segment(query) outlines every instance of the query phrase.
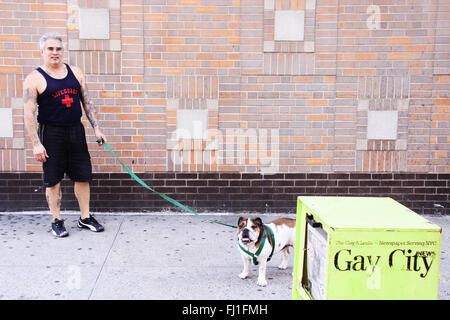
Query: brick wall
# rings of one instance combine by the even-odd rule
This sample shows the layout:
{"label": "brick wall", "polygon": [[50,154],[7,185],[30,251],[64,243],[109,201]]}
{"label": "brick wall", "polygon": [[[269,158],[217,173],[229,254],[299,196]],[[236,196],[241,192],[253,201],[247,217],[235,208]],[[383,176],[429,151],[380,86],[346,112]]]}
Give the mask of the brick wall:
{"label": "brick wall", "polygon": [[[199,181],[202,171],[218,175],[234,172],[242,177],[246,174],[323,174],[332,177],[350,174],[360,184],[359,173],[371,178],[375,174],[386,174],[403,187],[402,173],[419,184],[416,189],[426,188],[425,182],[447,189],[435,199],[448,207],[448,185],[442,185],[441,179],[449,173],[450,130],[449,126],[450,52],[449,28],[450,2],[441,0],[410,1],[349,0],[101,0],[7,1],[0,0],[0,171],[24,178],[40,176],[41,166],[33,160],[30,141],[26,138],[23,121],[22,84],[24,77],[40,63],[38,39],[46,31],[58,31],[66,40],[65,60],[85,70],[91,95],[100,112],[101,125],[109,138],[109,144],[132,170],[145,176],[159,172],[169,178],[171,172],[192,172]],[[88,129],[88,140],[95,171],[101,178],[124,171],[105,149],[96,147],[92,131]],[[194,127],[182,116],[186,110],[196,120]],[[290,24],[302,29],[302,35],[290,32]],[[430,197],[421,192],[416,201],[431,201]],[[378,194],[375,190],[365,189],[359,194]],[[93,201],[103,192],[94,188]],[[179,133],[190,126],[188,137]],[[317,187],[316,195],[327,191]],[[37,194],[33,191],[27,195],[32,198]],[[96,19],[89,19],[89,14],[95,14]]]}
{"label": "brick wall", "polygon": [[[418,213],[437,214],[450,214],[448,192],[449,188],[450,174],[422,173],[282,173],[271,175],[263,175],[259,173],[203,172],[194,173],[174,172],[149,172],[140,174],[142,180],[156,190],[199,212],[215,212],[240,213],[244,212],[271,213],[295,213],[297,196],[302,195],[359,196],[391,197]],[[96,173],[91,186],[91,206],[94,212],[114,212],[121,211],[144,212],[179,211],[182,210],[141,186],[126,173]],[[24,211],[47,210],[47,204],[45,200],[41,174],[37,173],[0,173],[0,199],[2,204],[0,211]],[[63,201],[61,206],[66,210],[78,210],[78,205],[73,193],[73,184],[65,178],[62,184]]]}

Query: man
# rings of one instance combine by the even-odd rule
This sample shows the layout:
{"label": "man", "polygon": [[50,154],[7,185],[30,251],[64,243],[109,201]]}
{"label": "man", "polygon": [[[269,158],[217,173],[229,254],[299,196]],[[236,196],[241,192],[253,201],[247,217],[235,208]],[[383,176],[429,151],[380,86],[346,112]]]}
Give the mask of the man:
{"label": "man", "polygon": [[[89,204],[90,198],[90,182],[92,178],[92,170],[84,128],[81,122],[82,106],[89,121],[94,129],[95,137],[106,142],[106,138],[99,127],[95,108],[89,98],[85,77],[82,71],[77,67],[63,63],[63,55],[64,47],[61,35],[54,33],[45,33],[40,40],[40,47],[43,60],[43,65],[30,73],[26,78],[23,85],[24,119],[26,130],[32,141],[34,158],[38,161],[43,163],[43,173],[46,196],[50,211],[53,217],[52,224],[52,233],[59,238],[69,235],[60,216],[61,197],[61,181],[66,173],[74,182],[74,191],[79,204],[81,215],[78,221],[78,228],[87,228],[96,232],[104,231],[104,227],[100,224],[90,214]],[[36,122],[36,111],[38,113]]]}

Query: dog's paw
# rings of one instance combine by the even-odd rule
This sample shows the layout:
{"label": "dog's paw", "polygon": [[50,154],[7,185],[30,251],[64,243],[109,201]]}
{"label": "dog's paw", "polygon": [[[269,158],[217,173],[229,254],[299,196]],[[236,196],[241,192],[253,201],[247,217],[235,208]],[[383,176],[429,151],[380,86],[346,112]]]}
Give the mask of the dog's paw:
{"label": "dog's paw", "polygon": [[264,279],[258,279],[257,284],[259,286],[267,286],[267,281]]}
{"label": "dog's paw", "polygon": [[288,265],[283,263],[281,264],[277,267],[281,270],[283,270],[287,269],[288,266],[286,266]]}
{"label": "dog's paw", "polygon": [[238,275],[240,277],[238,278],[245,279],[248,277],[248,274],[243,272]]}

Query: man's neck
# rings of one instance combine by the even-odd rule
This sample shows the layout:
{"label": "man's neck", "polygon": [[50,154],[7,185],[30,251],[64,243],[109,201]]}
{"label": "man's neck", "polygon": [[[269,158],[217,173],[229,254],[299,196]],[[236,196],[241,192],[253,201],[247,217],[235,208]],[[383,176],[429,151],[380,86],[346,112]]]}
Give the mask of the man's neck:
{"label": "man's neck", "polygon": [[50,71],[54,72],[58,72],[63,70],[65,66],[64,63],[60,63],[56,64],[45,64],[43,65],[44,69]]}
{"label": "man's neck", "polygon": [[44,64],[43,67],[44,71],[50,75],[55,78],[61,78],[65,76],[66,72],[66,68],[64,63],[60,63],[56,65],[52,64]]}

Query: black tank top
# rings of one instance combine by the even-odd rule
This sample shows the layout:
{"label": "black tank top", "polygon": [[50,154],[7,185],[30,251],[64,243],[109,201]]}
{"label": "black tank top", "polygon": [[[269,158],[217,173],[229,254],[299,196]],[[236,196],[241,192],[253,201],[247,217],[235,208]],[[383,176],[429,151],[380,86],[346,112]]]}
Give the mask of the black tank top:
{"label": "black tank top", "polygon": [[62,79],[56,79],[50,76],[42,69],[40,67],[35,69],[43,75],[47,84],[46,90],[37,96],[38,107],[38,122],[41,124],[48,124],[58,126],[72,126],[80,123],[82,114],[80,99],[80,90],[81,86],[78,80],[77,80],[70,67],[66,63],[67,71],[67,76]]}

